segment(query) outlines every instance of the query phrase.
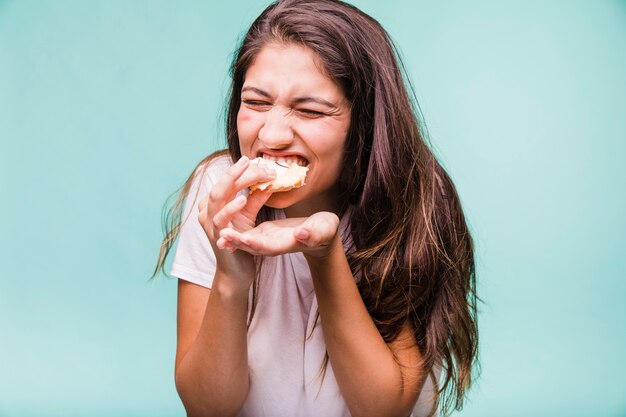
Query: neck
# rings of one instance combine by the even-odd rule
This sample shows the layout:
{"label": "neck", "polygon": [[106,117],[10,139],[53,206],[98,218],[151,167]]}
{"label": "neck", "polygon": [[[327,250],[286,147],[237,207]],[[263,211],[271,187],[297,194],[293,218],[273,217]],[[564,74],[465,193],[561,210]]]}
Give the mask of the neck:
{"label": "neck", "polygon": [[339,216],[342,210],[342,203],[339,198],[340,193],[338,189],[334,189],[322,195],[318,196],[314,198],[302,201],[295,204],[284,209],[286,217],[308,217],[318,212],[332,212]]}

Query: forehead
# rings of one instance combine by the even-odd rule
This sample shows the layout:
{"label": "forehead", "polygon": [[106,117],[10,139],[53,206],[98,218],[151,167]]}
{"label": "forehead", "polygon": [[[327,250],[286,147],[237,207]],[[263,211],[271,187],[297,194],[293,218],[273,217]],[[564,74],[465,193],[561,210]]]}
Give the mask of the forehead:
{"label": "forehead", "polygon": [[274,42],[266,45],[261,49],[246,72],[244,78],[244,86],[252,85],[261,88],[282,91],[318,89],[322,93],[341,93],[337,84],[329,77],[324,69],[320,59],[314,51],[307,47],[292,43],[280,43]]}

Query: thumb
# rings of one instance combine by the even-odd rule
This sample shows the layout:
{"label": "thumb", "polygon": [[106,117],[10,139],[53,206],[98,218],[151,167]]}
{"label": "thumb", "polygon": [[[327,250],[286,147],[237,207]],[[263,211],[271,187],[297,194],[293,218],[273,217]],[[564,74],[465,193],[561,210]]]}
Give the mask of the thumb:
{"label": "thumb", "polygon": [[315,246],[324,245],[328,243],[334,238],[337,233],[339,223],[339,219],[335,214],[327,212],[319,212],[309,217],[298,227],[294,231],[294,238],[308,246]]}
{"label": "thumb", "polygon": [[246,216],[254,220],[260,210],[267,201],[271,196],[272,192],[257,190],[249,194],[246,206],[242,209],[242,213]]}
{"label": "thumb", "polygon": [[299,241],[303,243],[307,243],[305,242],[310,239],[311,235],[310,230],[303,224],[296,228],[294,232],[294,237]]}

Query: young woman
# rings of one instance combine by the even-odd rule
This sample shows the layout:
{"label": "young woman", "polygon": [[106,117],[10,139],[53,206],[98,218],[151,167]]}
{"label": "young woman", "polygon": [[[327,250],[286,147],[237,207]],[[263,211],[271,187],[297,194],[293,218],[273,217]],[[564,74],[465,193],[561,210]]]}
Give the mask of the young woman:
{"label": "young woman", "polygon": [[[179,277],[176,385],[189,416],[427,416],[440,408],[445,414],[462,406],[477,356],[476,300],[472,242],[455,188],[425,142],[391,41],[382,27],[368,15],[343,2],[327,0],[286,0],[270,5],[251,26],[234,60],[227,119],[228,150],[206,157],[192,173],[172,210],[157,269],[161,268],[176,237],[179,241],[171,275]],[[275,172],[249,162],[257,156],[307,166],[306,185],[286,192],[248,191],[248,186],[274,178]]]}

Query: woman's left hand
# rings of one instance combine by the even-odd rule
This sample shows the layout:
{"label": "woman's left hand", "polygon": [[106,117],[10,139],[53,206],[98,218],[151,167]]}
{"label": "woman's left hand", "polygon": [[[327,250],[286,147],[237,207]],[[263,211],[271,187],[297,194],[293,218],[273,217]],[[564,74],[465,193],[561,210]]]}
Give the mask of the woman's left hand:
{"label": "woman's left hand", "polygon": [[339,218],[333,212],[318,212],[309,217],[297,218],[289,218],[273,221],[264,222],[253,228],[242,232],[238,231],[233,228],[225,228],[219,234],[224,239],[226,248],[231,251],[237,249],[245,251],[255,255],[273,256],[286,253],[297,252],[302,252],[311,257],[324,257],[331,251],[333,242],[338,236]]}

